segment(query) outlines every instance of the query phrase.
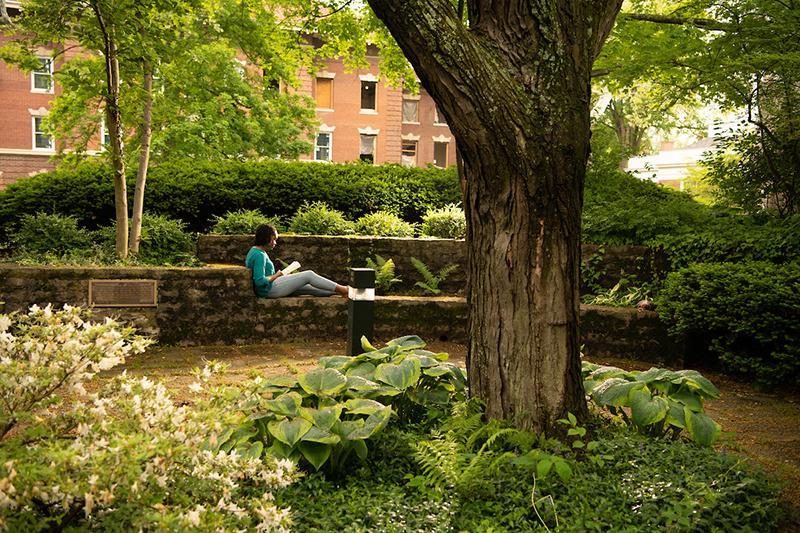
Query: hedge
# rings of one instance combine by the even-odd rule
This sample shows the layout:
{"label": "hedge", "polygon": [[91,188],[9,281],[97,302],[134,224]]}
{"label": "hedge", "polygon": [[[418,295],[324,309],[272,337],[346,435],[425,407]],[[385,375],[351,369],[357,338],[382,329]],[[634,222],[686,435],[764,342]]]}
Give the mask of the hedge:
{"label": "hedge", "polygon": [[688,338],[687,353],[690,364],[719,362],[726,372],[744,376],[766,385],[779,384],[797,386],[800,380],[800,262],[780,265],[764,262],[745,262],[718,264],[697,264],[670,274],[666,279],[657,301],[659,314],[671,323],[671,332]]}
{"label": "hedge", "polygon": [[[214,218],[239,209],[258,209],[268,216],[279,216],[288,220],[304,202],[323,201],[352,220],[378,210],[395,212],[407,221],[418,222],[427,209],[461,201],[461,192],[455,170],[408,168],[397,165],[325,164],[274,161],[256,162],[192,162],[156,165],[149,170],[145,199],[146,211],[183,220],[191,231],[208,231],[213,224]],[[109,168],[96,162],[88,162],[73,170],[59,170],[30,177],[13,184],[0,194],[0,231],[7,234],[23,214],[42,212],[72,215],[90,230],[107,224],[114,219],[113,184]],[[128,176],[129,191],[133,190],[134,174],[131,170]]]}

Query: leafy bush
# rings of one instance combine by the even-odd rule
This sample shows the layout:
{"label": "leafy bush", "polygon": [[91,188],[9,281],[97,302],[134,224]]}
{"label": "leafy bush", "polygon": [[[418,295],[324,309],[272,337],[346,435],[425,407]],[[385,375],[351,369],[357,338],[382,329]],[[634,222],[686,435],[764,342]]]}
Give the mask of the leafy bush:
{"label": "leafy bush", "polygon": [[620,416],[625,422],[646,434],[653,436],[671,436],[676,439],[684,429],[699,445],[710,446],[717,438],[721,428],[704,411],[703,404],[705,400],[719,398],[719,391],[711,382],[694,370],[673,371],[665,369],[652,368],[647,371],[625,371],[616,367],[604,366],[583,362],[582,371],[586,393],[599,407],[608,409],[612,414]]}
{"label": "leafy bush", "polygon": [[[495,421],[483,422],[481,411],[464,403],[455,405],[452,416],[430,431],[418,426],[390,427],[376,438],[368,462],[345,479],[329,480],[319,474],[312,474],[276,493],[277,505],[293,508],[294,531],[368,530],[373,531],[528,531],[544,529],[571,531],[708,530],[772,531],[781,517],[777,488],[760,472],[738,458],[685,442],[647,437],[614,425],[593,430],[591,451],[533,435]],[[569,481],[565,482],[552,462],[547,466],[547,456],[570,468]],[[538,473],[548,467],[549,475]]]}
{"label": "leafy bush", "polygon": [[264,443],[269,455],[296,460],[303,459],[317,470],[327,464],[329,471],[340,474],[354,454],[364,461],[368,453],[367,441],[379,434],[388,423],[393,411],[403,420],[408,420],[428,406],[447,406],[454,397],[463,396],[466,380],[463,370],[445,362],[448,354],[436,354],[423,350],[425,344],[419,337],[409,336],[391,340],[383,349],[375,349],[362,337],[365,353],[354,357],[344,356],[324,357],[319,360],[320,368],[291,377],[276,377],[256,380],[250,393],[238,406],[246,416],[246,423],[227,429],[213,439],[212,450],[228,451],[236,446],[260,455]]}
{"label": "leafy bush", "polygon": [[249,210],[242,209],[235,211],[229,212],[221,216],[214,216],[215,221],[210,233],[229,235],[233,235],[254,234],[257,228],[264,224],[269,224],[275,226],[278,230],[282,229],[282,224],[280,218],[266,216],[261,211],[253,209]]}
{"label": "leafy bush", "polygon": [[[191,264],[196,262],[195,251],[195,237],[186,231],[186,225],[181,221],[168,218],[164,216],[145,213],[142,220],[141,238],[139,251],[138,255],[134,258],[136,262],[155,265],[174,265]],[[115,224],[101,228],[94,233],[96,242],[106,249],[106,255],[113,258],[113,253],[115,238]]]}
{"label": "leafy bush", "polygon": [[288,511],[274,506],[269,490],[287,485],[293,478],[293,464],[234,453],[213,453],[200,446],[219,423],[234,423],[237,419],[219,400],[199,401],[194,408],[176,405],[161,384],[145,378],[136,379],[122,374],[94,395],[87,395],[84,386],[97,372],[114,368],[128,356],[141,353],[149,342],[113,320],[95,323],[89,321],[90,315],[68,305],[62,310],[33,307],[26,315],[0,315],[0,396],[5,407],[0,413],[0,527],[12,531],[99,530],[275,529],[287,526]]}
{"label": "leafy bush", "polygon": [[622,278],[615,286],[607,290],[600,289],[595,294],[582,296],[583,303],[594,305],[601,305],[615,307],[632,307],[642,300],[649,299],[653,291],[649,285],[639,286],[631,286],[627,278]]}
{"label": "leafy bush", "polygon": [[798,385],[800,376],[800,294],[797,289],[800,284],[800,263],[777,265],[763,262],[747,262],[739,264],[705,264],[695,265],[670,274],[666,279],[657,300],[660,315],[671,322],[671,332],[685,336],[694,344],[690,348],[694,354],[709,353],[717,357],[727,372],[750,377],[764,384]]}
{"label": "leafy bush", "polygon": [[449,204],[443,207],[428,210],[422,218],[420,233],[425,236],[454,239],[462,239],[466,237],[466,218],[463,210],[455,204]]}
{"label": "leafy bush", "polygon": [[352,222],[348,221],[341,212],[331,209],[328,205],[323,202],[304,203],[291,220],[289,227],[289,231],[301,234],[324,235],[345,235],[353,233],[353,226]]}
{"label": "leafy bush", "polygon": [[16,251],[27,254],[50,254],[58,256],[74,251],[88,250],[91,246],[91,238],[90,233],[79,227],[77,219],[71,216],[53,214],[39,213],[35,215],[23,215],[18,228],[10,237]]}
{"label": "leafy bush", "polygon": [[387,236],[394,237],[413,237],[414,233],[414,225],[409,223],[405,222],[396,215],[381,211],[362,216],[355,223],[355,233],[362,235]]}
{"label": "leafy bush", "polygon": [[427,293],[437,295],[443,292],[439,288],[440,283],[444,281],[448,276],[459,267],[454,264],[447,265],[440,270],[437,274],[433,274],[429,268],[421,261],[414,257],[410,257],[410,261],[414,267],[423,277],[423,281],[416,282],[415,286],[419,287]]}
{"label": "leafy bush", "polygon": [[[207,162],[189,161],[157,165],[149,170],[144,205],[149,212],[183,220],[192,232],[208,231],[213,224],[213,217],[241,209],[265,210],[267,216],[288,219],[306,202],[321,201],[355,219],[378,210],[392,211],[408,222],[417,222],[428,209],[459,201],[461,193],[455,170],[409,168],[398,165],[369,165],[347,164],[316,165],[300,162],[271,161],[253,162]],[[112,173],[109,167],[91,161],[74,171],[60,170],[22,179],[0,192],[0,228],[15,226],[23,213],[50,212],[75,216],[83,227],[94,229],[114,219],[114,200]],[[130,169],[129,190],[133,188],[135,169]]]}
{"label": "leafy bush", "polygon": [[383,292],[388,292],[394,284],[401,282],[401,279],[395,277],[395,265],[393,259],[384,259],[381,255],[376,255],[374,261],[371,257],[366,259],[367,267],[376,271],[375,288]]}

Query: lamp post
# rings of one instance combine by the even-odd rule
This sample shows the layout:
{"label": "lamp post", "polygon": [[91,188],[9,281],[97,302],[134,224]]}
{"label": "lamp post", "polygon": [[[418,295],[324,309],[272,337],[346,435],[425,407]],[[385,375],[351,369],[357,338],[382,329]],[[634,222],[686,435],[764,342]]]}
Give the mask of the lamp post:
{"label": "lamp post", "polygon": [[373,335],[374,322],[375,276],[375,270],[368,268],[350,268],[350,288],[348,294],[348,330],[347,355],[352,356],[359,355],[364,351],[361,345],[361,337],[366,336],[369,340]]}

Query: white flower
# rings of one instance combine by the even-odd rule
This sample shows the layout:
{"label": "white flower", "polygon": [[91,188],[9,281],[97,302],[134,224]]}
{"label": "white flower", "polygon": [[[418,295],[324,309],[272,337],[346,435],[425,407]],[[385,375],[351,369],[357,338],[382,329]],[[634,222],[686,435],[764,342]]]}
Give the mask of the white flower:
{"label": "white flower", "polygon": [[189,385],[189,389],[193,392],[195,393],[199,393],[202,389],[202,385],[200,382],[196,382]]}
{"label": "white flower", "polygon": [[4,332],[7,331],[11,324],[11,318],[7,315],[0,315],[0,332]]}

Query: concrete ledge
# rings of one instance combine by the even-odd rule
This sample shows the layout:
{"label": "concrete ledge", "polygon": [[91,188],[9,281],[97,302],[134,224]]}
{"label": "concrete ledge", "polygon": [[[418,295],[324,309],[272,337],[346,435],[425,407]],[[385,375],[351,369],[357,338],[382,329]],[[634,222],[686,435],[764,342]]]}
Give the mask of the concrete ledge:
{"label": "concrete ledge", "polygon": [[[97,308],[94,313],[99,316],[117,316],[165,344],[193,345],[296,341],[306,339],[344,338],[346,334],[347,301],[339,297],[321,298],[303,297],[276,299],[258,299],[253,294],[248,270],[243,267],[208,268],[42,268],[0,264],[0,300],[5,302],[3,311],[24,310],[33,304],[45,305],[49,303],[87,306],[89,279],[158,279],[158,306],[154,308]],[[667,335],[666,327],[654,312],[638,312],[634,309],[596,306],[581,306],[581,333],[585,354],[595,356],[611,356],[681,366],[684,350]],[[466,342],[468,309],[464,298],[451,296],[430,297],[385,296],[376,298],[376,337],[381,340],[415,333],[423,338]]]}

